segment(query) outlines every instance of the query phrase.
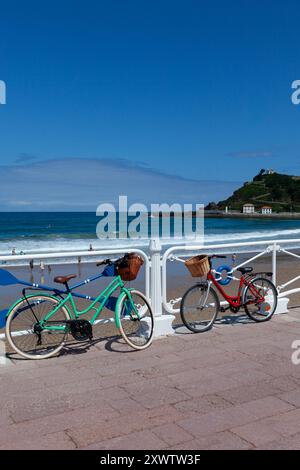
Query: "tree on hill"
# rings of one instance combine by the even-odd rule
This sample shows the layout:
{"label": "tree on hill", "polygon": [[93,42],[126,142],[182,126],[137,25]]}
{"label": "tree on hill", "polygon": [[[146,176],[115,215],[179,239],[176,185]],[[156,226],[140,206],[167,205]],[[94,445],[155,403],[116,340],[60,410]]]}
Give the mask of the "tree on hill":
{"label": "tree on hill", "polygon": [[205,210],[217,210],[219,209],[217,204],[214,202],[209,202],[205,208]]}
{"label": "tree on hill", "polygon": [[265,169],[261,169],[259,173],[253,178],[253,181],[261,181],[263,178],[264,173],[265,175]]}
{"label": "tree on hill", "polygon": [[230,206],[231,209],[242,210],[243,204],[248,203],[252,203],[257,207],[264,205],[270,205],[273,209],[273,211],[290,211],[292,205],[294,209],[300,206],[300,177],[282,174],[274,172],[273,173],[267,172],[262,168],[259,173],[250,181],[234,191],[232,195],[225,200],[219,201],[217,205],[218,209],[224,210],[226,206]]}

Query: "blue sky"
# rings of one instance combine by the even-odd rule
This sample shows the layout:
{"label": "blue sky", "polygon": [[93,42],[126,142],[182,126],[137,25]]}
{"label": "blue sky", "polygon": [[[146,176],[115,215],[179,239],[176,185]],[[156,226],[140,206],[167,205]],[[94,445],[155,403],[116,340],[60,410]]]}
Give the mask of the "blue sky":
{"label": "blue sky", "polygon": [[[300,43],[299,39],[300,5],[295,1],[231,1],[153,0],[43,1],[16,1],[0,2],[1,25],[0,46],[0,78],[7,84],[7,105],[0,105],[0,173],[5,180],[6,194],[0,195],[0,210],[16,210],[26,203],[27,210],[47,210],[60,208],[57,195],[65,200],[65,209],[82,210],[85,191],[88,196],[84,209],[95,210],[97,203],[120,194],[116,181],[123,171],[139,174],[144,183],[136,199],[152,200],[154,175],[164,175],[163,185],[155,189],[155,198],[173,199],[180,194],[184,201],[206,202],[228,196],[236,186],[252,177],[261,168],[273,167],[277,171],[300,174],[300,162],[297,136],[300,122],[300,106],[291,105],[291,82],[300,78]],[[104,195],[97,183],[105,176],[109,189]],[[80,168],[86,168],[93,181],[86,175],[82,180]],[[69,184],[57,183],[68,172]],[[122,180],[123,193],[133,188]],[[24,169],[28,181],[16,178]],[[60,167],[59,179],[55,174],[55,166]],[[82,191],[75,190],[82,182]]]}

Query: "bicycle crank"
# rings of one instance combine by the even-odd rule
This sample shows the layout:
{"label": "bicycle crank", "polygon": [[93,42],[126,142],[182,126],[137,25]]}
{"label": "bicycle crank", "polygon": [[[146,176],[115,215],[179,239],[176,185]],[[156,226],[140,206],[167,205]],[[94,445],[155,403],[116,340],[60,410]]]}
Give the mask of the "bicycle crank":
{"label": "bicycle crank", "polygon": [[77,320],[71,320],[68,322],[70,329],[70,331],[72,335],[75,340],[80,341],[92,340],[93,337],[92,326],[88,320],[83,319],[79,319]]}

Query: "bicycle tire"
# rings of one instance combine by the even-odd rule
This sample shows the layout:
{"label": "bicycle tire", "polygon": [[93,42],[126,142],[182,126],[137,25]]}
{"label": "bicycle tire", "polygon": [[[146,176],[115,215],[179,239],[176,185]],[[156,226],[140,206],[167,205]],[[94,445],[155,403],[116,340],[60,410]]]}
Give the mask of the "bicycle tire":
{"label": "bicycle tire", "polygon": [[[218,315],[220,308],[220,304],[219,299],[214,289],[206,283],[200,283],[194,285],[187,290],[183,296],[180,306],[180,314],[184,325],[191,331],[195,333],[199,333],[207,331],[211,329]],[[211,320],[206,324],[202,327],[195,327],[195,322],[192,323],[189,317],[193,318],[193,316],[199,317],[199,306],[196,307],[197,313],[192,312],[191,308],[195,306],[188,306],[187,303],[189,296],[195,291],[201,289],[206,303],[208,298],[206,294],[209,286],[209,291],[208,295],[211,294],[214,304],[211,315]],[[189,308],[189,313],[187,312]]]}
{"label": "bicycle tire", "polygon": [[[272,318],[276,310],[278,299],[278,295],[276,287],[270,280],[263,277],[254,277],[249,283],[244,292],[243,297],[243,302],[245,311],[248,316],[254,321],[258,323],[268,321]],[[267,285],[268,285],[273,294],[274,300],[272,304],[268,314],[265,314],[263,311],[259,312],[259,306],[256,312],[251,311],[250,305],[258,305],[258,303],[250,304],[249,301],[250,296],[249,292],[250,288],[254,282],[259,283],[257,282],[263,281]],[[266,304],[270,304],[271,300],[267,301]]]}
{"label": "bicycle tire", "polygon": [[[48,352],[44,352],[43,345],[35,350],[34,348],[29,351],[24,350],[29,348],[25,346],[25,342],[23,341],[24,345],[22,350],[22,341],[18,341],[14,339],[22,336],[26,336],[26,330],[12,331],[12,324],[18,316],[21,325],[24,318],[24,327],[32,321],[32,326],[34,326],[34,316],[31,310],[35,308],[36,306],[48,301],[55,308],[62,300],[44,294],[40,295],[36,295],[21,299],[13,306],[7,318],[6,327],[6,337],[9,344],[14,351],[21,356],[27,359],[39,360],[49,358],[55,355],[63,348],[67,334],[67,331],[61,335],[57,346],[53,346],[51,352],[49,345],[45,344],[44,346]],[[71,319],[66,308],[63,305],[54,315],[61,311],[64,317],[65,318],[59,321],[66,321]],[[24,311],[31,314],[31,319],[26,323]],[[28,328],[28,335],[30,334],[36,338],[36,334],[33,330],[31,334]],[[50,337],[49,330],[45,330],[41,333],[48,331]],[[29,301],[31,308],[27,306]],[[35,310],[35,314],[37,314],[37,310]],[[50,334],[54,337],[54,333]]]}
{"label": "bicycle tire", "polygon": [[[123,338],[128,345],[137,350],[143,350],[150,346],[153,340],[154,324],[154,316],[149,302],[145,295],[136,289],[130,290],[130,294],[136,306],[136,299],[138,298],[145,304],[140,306],[140,310],[144,312],[142,319],[143,320],[135,318],[129,313],[123,313],[126,309],[125,300],[128,298],[125,292],[119,303],[119,307],[117,312],[118,318],[119,328]],[[146,309],[148,313],[148,317],[146,319]],[[144,333],[147,333],[147,337],[145,337]],[[136,327],[136,331],[134,331],[134,327]],[[139,332],[141,336],[137,336]]]}

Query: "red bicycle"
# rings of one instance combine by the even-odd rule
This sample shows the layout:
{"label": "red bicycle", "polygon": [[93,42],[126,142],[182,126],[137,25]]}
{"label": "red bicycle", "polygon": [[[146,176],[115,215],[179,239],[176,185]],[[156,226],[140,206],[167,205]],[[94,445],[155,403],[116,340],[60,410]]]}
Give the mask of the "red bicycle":
{"label": "red bicycle", "polygon": [[[236,296],[228,295],[220,284],[223,274],[212,268],[211,258],[226,258],[226,256],[220,255],[213,255],[208,257],[202,256],[197,258],[206,258],[206,263],[208,260],[208,269],[206,281],[197,283],[186,291],[182,299],[180,307],[180,312],[183,323],[190,330],[197,333],[209,330],[213,325],[220,311],[230,310],[235,314],[243,307],[248,316],[256,322],[263,322],[271,319],[277,307],[277,298],[278,294],[275,285],[267,278],[273,275],[269,272],[253,273],[253,267],[242,267],[237,270],[242,274],[240,278]],[[224,299],[227,305],[221,307],[219,299],[216,289]],[[227,274],[232,277],[232,271]]]}

